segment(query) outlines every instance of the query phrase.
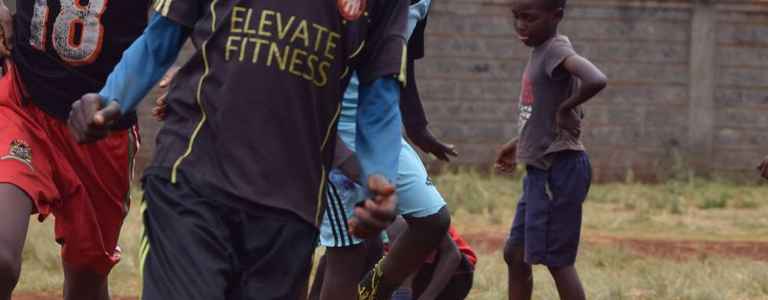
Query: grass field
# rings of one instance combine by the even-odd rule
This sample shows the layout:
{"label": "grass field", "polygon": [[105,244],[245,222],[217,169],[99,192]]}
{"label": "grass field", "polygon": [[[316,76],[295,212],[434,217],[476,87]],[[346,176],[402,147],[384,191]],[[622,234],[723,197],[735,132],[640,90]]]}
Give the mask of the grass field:
{"label": "grass field", "polygon": [[[768,186],[736,184],[719,181],[679,180],[653,185],[629,182],[595,185],[585,206],[582,244],[578,265],[589,299],[768,299]],[[501,249],[514,213],[515,205],[521,191],[519,179],[467,172],[446,173],[434,180],[454,211],[454,224],[478,251],[480,256],[475,279],[475,288],[468,299],[505,299],[506,269],[501,256]],[[57,247],[52,240],[51,221],[41,224],[32,224],[24,254],[24,269],[17,293],[26,295],[58,294],[62,280]],[[111,282],[113,294],[123,296],[136,296],[139,289],[137,255],[139,226],[138,209],[133,209],[124,227],[121,243],[124,252],[122,261],[113,272]],[[535,268],[535,299],[557,299],[554,286],[544,268]]]}

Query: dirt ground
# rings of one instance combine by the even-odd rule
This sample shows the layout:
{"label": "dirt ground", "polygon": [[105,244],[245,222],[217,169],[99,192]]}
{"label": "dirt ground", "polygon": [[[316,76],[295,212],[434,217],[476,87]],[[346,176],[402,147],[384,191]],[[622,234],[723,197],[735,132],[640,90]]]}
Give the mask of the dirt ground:
{"label": "dirt ground", "polygon": [[[711,256],[746,258],[751,260],[768,262],[768,242],[760,241],[709,241],[685,240],[637,239],[623,238],[608,236],[596,235],[584,236],[583,243],[601,246],[617,246],[627,250],[634,254],[646,257],[651,257],[683,261],[694,259],[701,259]],[[468,243],[480,251],[493,252],[502,249],[505,243],[506,233],[500,232],[474,232],[463,236]]]}
{"label": "dirt ground", "polygon": [[[602,246],[617,246],[639,256],[659,258],[680,261],[703,259],[712,256],[743,258],[768,262],[768,242],[752,241],[706,241],[684,240],[638,239],[622,238],[610,236],[592,235],[584,237],[583,242],[589,245]],[[504,245],[506,234],[502,232],[471,232],[463,236],[468,243],[472,245],[476,250],[487,253],[495,252],[502,249]],[[57,300],[62,298],[54,294],[21,294],[13,296],[13,300]],[[113,300],[137,300],[137,297],[114,297]]]}

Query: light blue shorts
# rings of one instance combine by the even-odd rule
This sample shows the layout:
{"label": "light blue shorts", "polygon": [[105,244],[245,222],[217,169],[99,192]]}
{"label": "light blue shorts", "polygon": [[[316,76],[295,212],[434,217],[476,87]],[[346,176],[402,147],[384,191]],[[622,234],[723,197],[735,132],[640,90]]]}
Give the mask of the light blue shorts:
{"label": "light blue shorts", "polygon": [[[399,159],[399,168],[396,186],[398,199],[397,211],[401,216],[420,218],[431,216],[439,212],[446,204],[443,198],[432,183],[420,158],[413,148],[405,140],[401,140],[403,144]],[[348,231],[347,221],[352,218],[355,205],[365,199],[364,189],[359,185],[346,177],[338,170],[332,170],[329,176],[329,185],[327,189],[327,205],[321,226],[320,239],[321,245],[328,247],[346,247],[358,244],[363,241],[351,236]]]}

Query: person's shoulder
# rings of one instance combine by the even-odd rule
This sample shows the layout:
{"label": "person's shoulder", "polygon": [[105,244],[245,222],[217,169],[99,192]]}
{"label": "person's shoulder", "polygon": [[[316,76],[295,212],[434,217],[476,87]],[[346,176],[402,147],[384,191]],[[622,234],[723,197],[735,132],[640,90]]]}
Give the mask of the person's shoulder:
{"label": "person's shoulder", "polygon": [[569,48],[573,49],[573,45],[570,38],[566,35],[558,34],[550,40],[548,47],[549,49],[556,48]]}
{"label": "person's shoulder", "polygon": [[558,34],[547,41],[543,48],[540,52],[544,57],[548,57],[557,60],[561,60],[562,58],[577,54],[570,39],[567,36]]}

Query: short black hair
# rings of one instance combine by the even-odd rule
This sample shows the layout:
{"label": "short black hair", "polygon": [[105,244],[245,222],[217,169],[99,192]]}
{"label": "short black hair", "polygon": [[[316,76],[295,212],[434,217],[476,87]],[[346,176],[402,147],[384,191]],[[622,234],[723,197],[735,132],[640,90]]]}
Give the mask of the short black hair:
{"label": "short black hair", "polygon": [[551,9],[565,9],[566,3],[567,5],[567,0],[545,0],[547,6]]}

